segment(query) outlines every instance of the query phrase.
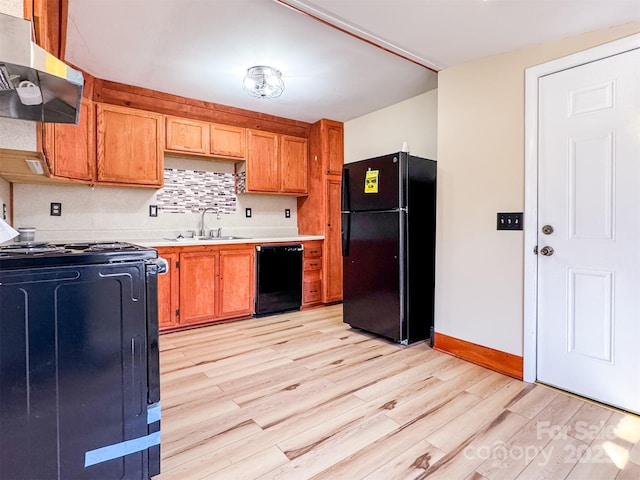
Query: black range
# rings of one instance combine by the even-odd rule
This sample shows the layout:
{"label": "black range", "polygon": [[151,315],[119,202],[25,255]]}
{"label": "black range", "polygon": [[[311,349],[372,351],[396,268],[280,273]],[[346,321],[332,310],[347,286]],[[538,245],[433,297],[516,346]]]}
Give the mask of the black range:
{"label": "black range", "polygon": [[73,480],[148,479],[160,472],[160,398],[157,293],[157,275],[166,272],[166,263],[154,249],[124,242],[43,243],[31,242],[0,245],[0,478]]}

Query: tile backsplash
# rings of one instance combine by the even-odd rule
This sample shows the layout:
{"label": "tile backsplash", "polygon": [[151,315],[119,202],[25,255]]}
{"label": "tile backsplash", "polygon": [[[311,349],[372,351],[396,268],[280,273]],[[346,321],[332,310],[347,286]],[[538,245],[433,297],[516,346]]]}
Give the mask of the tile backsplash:
{"label": "tile backsplash", "polygon": [[226,214],[235,213],[237,206],[237,198],[235,192],[235,174],[228,173],[170,168],[164,168],[164,187],[157,194],[157,204],[159,212],[176,213],[197,213],[208,207],[215,207],[220,214]]}

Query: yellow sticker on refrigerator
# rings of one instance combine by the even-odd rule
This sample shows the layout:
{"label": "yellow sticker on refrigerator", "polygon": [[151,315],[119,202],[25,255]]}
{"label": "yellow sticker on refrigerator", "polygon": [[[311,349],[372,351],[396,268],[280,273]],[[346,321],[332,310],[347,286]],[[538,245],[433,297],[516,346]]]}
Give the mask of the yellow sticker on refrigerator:
{"label": "yellow sticker on refrigerator", "polygon": [[378,193],[378,189],[379,171],[377,170],[368,170],[365,177],[364,192],[365,194],[370,193]]}

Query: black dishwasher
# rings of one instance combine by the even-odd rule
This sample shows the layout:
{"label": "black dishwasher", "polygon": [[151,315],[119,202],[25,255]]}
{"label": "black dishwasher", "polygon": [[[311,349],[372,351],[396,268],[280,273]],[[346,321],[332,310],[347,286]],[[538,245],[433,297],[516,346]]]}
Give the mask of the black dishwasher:
{"label": "black dishwasher", "polygon": [[265,246],[261,245],[256,247],[256,283],[255,316],[261,316],[299,309],[302,301],[302,280],[303,248],[302,244],[287,244],[285,245],[271,245]]}

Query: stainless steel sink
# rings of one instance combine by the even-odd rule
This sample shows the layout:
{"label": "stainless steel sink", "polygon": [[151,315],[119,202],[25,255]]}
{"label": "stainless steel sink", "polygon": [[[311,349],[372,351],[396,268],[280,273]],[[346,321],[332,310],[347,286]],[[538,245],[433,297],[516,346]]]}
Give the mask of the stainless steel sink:
{"label": "stainless steel sink", "polygon": [[211,242],[229,240],[251,239],[248,237],[243,237],[237,236],[230,235],[226,236],[222,236],[216,237],[204,236],[184,237],[182,236],[167,238],[167,240],[178,242],[182,242],[186,243],[193,242],[202,242],[204,241]]}
{"label": "stainless steel sink", "polygon": [[249,239],[249,237],[231,236],[221,236],[219,237],[210,237],[207,239],[214,240],[226,240],[245,239]]}

